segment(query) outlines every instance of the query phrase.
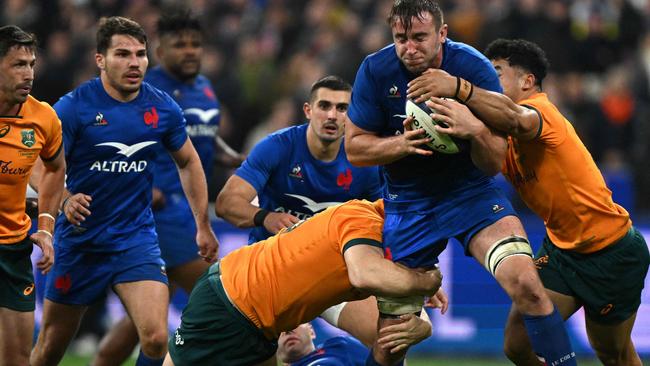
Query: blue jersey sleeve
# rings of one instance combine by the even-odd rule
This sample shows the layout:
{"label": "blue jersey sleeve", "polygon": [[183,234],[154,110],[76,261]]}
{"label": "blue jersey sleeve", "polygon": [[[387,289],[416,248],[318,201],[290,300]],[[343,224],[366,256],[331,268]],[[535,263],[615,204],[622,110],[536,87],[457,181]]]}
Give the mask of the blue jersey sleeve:
{"label": "blue jersey sleeve", "polygon": [[281,152],[284,151],[276,136],[272,135],[265,138],[258,143],[253,149],[242,165],[236,170],[235,174],[249,183],[253,186],[259,195],[266,185],[272,174],[283,158]]}
{"label": "blue jersey sleeve", "polygon": [[171,105],[169,117],[170,119],[170,127],[163,138],[163,143],[166,149],[170,151],[176,151],[180,149],[188,138],[186,130],[186,121],[183,115],[183,113],[180,107],[171,97],[167,95],[167,103]]}
{"label": "blue jersey sleeve", "polygon": [[379,89],[371,75],[370,63],[367,57],[360,67],[357,73],[353,88],[350,106],[347,113],[349,118],[356,126],[368,131],[374,132],[378,132],[382,130],[384,126],[384,113],[377,101],[376,92]]}
{"label": "blue jersey sleeve", "polygon": [[65,155],[67,159],[72,154],[78,126],[78,116],[75,105],[73,95],[72,93],[68,93],[57,101],[53,106],[62,124],[62,131]]}

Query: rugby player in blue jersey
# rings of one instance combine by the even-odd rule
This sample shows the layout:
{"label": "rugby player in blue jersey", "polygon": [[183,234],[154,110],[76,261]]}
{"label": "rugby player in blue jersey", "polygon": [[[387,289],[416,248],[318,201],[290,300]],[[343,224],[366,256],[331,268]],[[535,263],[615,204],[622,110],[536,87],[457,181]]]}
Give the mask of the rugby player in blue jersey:
{"label": "rugby player in blue jersey", "polygon": [[[205,76],[200,74],[203,40],[202,29],[198,18],[183,9],[174,9],[163,14],[158,22],[159,45],[156,50],[160,64],[147,72],[145,81],[169,94],[179,105],[183,111],[187,123],[186,131],[199,155],[206,177],[211,176],[216,145],[220,145],[225,153],[230,155],[230,161],[242,162],[238,154],[234,153],[217,134],[221,115],[220,106],[210,82]],[[153,199],[153,211],[162,257],[166,264],[168,277],[171,283],[183,289],[189,294],[197,280],[210,265],[198,256],[198,249],[195,240],[196,227],[188,200],[183,191],[174,161],[160,145],[155,161]],[[100,344],[100,348],[92,364],[96,366],[122,364],[130,355],[138,340],[135,327],[130,318],[126,317],[112,327]]]}
{"label": "rugby player in blue jersey", "polygon": [[[303,323],[291,331],[281,333],[278,339],[277,359],[285,365],[292,366],[307,366],[311,365],[334,366],[364,366],[369,353],[368,347],[353,337],[347,336],[338,336],[329,338],[317,346],[313,342],[316,336],[313,328],[310,323]],[[419,320],[412,314],[402,315],[405,322],[392,325],[383,329],[378,341],[384,347],[395,352],[419,342],[430,335],[422,333],[418,328],[422,328],[422,322],[428,322],[428,315],[424,313],[426,320]],[[442,314],[446,311],[446,302],[443,307],[440,303]]]}
{"label": "rugby player in blue jersey", "polygon": [[[309,102],[304,102],[303,109],[308,123],[283,129],[268,136],[257,144],[239,169],[228,180],[217,198],[216,205],[217,215],[241,228],[253,228],[248,242],[253,243],[262,240],[299,221],[310,217],[329,206],[356,198],[374,200],[381,197],[381,185],[378,167],[358,168],[349,163],[343,146],[344,122],[350,99],[351,85],[337,76],[325,76],[312,85]],[[250,203],[256,196],[259,200],[259,207]]]}
{"label": "rugby player in blue jersey", "polygon": [[[411,268],[430,268],[437,263],[439,254],[445,249],[448,239],[455,238],[461,243],[466,254],[472,256],[489,271],[508,294],[526,319],[526,326],[536,353],[545,359],[548,364],[567,358],[562,365],[576,364],[568,337],[560,315],[544,291],[532,260],[532,252],[521,224],[509,202],[495,186],[490,176],[498,172],[504,159],[507,145],[504,136],[486,127],[471,139],[460,143],[467,148],[456,154],[442,154],[426,149],[421,145],[432,140],[422,137],[423,129],[410,130],[412,119],[403,119],[409,82],[429,69],[442,69],[459,78],[455,97],[462,103],[472,96],[472,84],[493,91],[501,91],[497,75],[489,60],[470,46],[449,40],[441,9],[434,0],[401,0],[395,1],[388,19],[392,32],[394,43],[366,57],[358,70],[347,120],[345,147],[351,162],[359,166],[382,165],[387,184],[384,194],[386,216],[383,235],[386,256]],[[422,298],[410,299],[378,299],[381,316],[380,325],[393,323],[392,317],[421,308]],[[393,364],[401,355],[391,355],[376,346],[368,364]]]}
{"label": "rugby player in blue jersey", "polygon": [[210,226],[208,212],[207,185],[198,155],[186,133],[182,110],[170,96],[143,81],[148,62],[146,36],[141,25],[120,16],[101,19],[97,32],[97,46],[96,63],[100,70],[100,77],[90,80],[60,99],[54,107],[62,122],[67,170],[67,188],[61,206],[63,213],[57,220],[55,266],[48,277],[41,330],[31,358],[31,365],[57,365],[77,328],[86,308],[110,287],[116,292],[136,326],[141,345],[141,352],[136,365],[160,365],[165,354],[168,335],[167,320],[169,296],[165,266],[160,254],[151,206],[154,162],[161,152],[155,148],[162,145],[172,156],[178,168],[181,182],[189,201],[197,228],[196,239],[201,256],[208,261],[216,260],[218,242]]}

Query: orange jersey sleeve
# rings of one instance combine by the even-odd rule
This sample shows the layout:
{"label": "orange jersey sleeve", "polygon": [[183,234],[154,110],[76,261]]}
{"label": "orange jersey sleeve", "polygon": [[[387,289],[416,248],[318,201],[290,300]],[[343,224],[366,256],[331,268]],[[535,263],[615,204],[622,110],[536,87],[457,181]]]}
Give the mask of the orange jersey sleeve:
{"label": "orange jersey sleeve", "polygon": [[615,242],[623,236],[631,226],[629,215],[625,209],[613,202],[611,192],[607,187],[604,180],[591,155],[577,135],[573,127],[550,101],[544,93],[538,93],[518,103],[524,106],[536,110],[541,119],[541,129],[537,137],[529,141],[521,141],[512,137],[508,138],[508,149],[504,172],[526,204],[544,220],[549,237],[554,244],[563,249],[586,253],[597,251]]}
{"label": "orange jersey sleeve", "polygon": [[53,109],[46,103],[37,101],[34,97],[29,96],[16,116],[0,116],[0,201],[2,205],[0,212],[0,244],[10,244],[15,243],[25,238],[32,222],[25,213],[25,202],[27,186],[33,165],[39,156],[45,161],[55,158],[61,149],[62,145],[62,134],[61,123]]}
{"label": "orange jersey sleeve", "polygon": [[354,200],[328,209],[268,239],[234,251],[221,260],[222,283],[226,292],[235,306],[271,339],[277,338],[282,331],[290,330],[302,323],[313,319],[329,307],[342,302],[361,298],[361,294],[350,285],[343,253],[345,249],[357,244],[380,246],[383,223],[383,209],[380,205],[365,201]]}

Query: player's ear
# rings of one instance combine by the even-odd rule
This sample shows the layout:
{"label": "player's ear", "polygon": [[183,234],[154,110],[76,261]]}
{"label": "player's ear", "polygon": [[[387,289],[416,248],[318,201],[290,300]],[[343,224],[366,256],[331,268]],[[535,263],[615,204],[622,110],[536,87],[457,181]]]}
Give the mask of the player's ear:
{"label": "player's ear", "polygon": [[445,43],[446,41],[448,30],[448,26],[447,24],[443,24],[440,28],[438,34],[441,43]]}
{"label": "player's ear", "polygon": [[536,80],[534,75],[530,73],[524,74],[524,77],[521,78],[521,89],[526,91],[530,89],[535,87],[535,82]]}
{"label": "player's ear", "polygon": [[306,119],[311,120],[311,114],[312,110],[311,109],[311,105],[307,102],[306,101],[303,105],[303,111],[305,115]]}
{"label": "player's ear", "polygon": [[97,66],[100,70],[104,70],[105,68],[105,57],[104,55],[100,53],[96,53],[95,57]]}
{"label": "player's ear", "polygon": [[316,335],[312,325],[310,324],[312,323],[306,323],[309,330],[309,333],[310,337],[312,340],[316,338]]}

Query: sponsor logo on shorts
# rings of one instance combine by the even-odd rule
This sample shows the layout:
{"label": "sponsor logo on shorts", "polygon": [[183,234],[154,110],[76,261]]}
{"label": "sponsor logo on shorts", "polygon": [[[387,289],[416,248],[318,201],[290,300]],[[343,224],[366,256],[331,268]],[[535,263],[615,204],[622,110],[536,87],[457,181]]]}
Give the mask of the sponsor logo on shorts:
{"label": "sponsor logo on shorts", "polygon": [[504,210],[505,208],[502,206],[498,204],[494,204],[492,207],[492,210],[494,214],[495,214]]}
{"label": "sponsor logo on shorts", "polygon": [[70,274],[66,274],[64,275],[58,276],[55,280],[55,289],[64,294],[67,294],[71,288],[72,282]]}
{"label": "sponsor logo on shorts", "polygon": [[184,345],[184,340],[180,334],[179,331],[179,329],[176,329],[174,336],[175,340],[175,345],[180,346]]}
{"label": "sponsor logo on shorts", "polygon": [[549,256],[547,255],[545,255],[541,257],[534,260],[534,263],[537,269],[542,269],[542,267],[547,265],[549,260]]}
{"label": "sponsor logo on shorts", "polygon": [[609,303],[601,309],[600,314],[601,315],[606,315],[611,312],[612,309],[613,311],[614,305],[610,303]]}
{"label": "sponsor logo on shorts", "polygon": [[28,296],[32,294],[35,286],[34,283],[31,283],[30,285],[26,287],[23,291],[23,294],[24,296]]}
{"label": "sponsor logo on shorts", "polygon": [[385,247],[387,248],[384,248],[384,258],[392,261],[393,257],[392,253],[389,247]]}

